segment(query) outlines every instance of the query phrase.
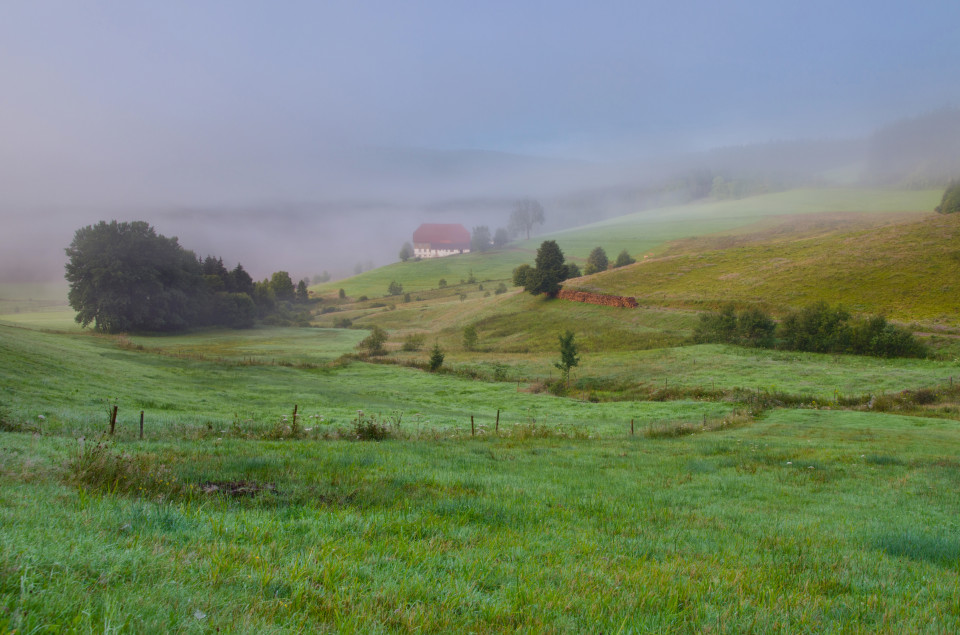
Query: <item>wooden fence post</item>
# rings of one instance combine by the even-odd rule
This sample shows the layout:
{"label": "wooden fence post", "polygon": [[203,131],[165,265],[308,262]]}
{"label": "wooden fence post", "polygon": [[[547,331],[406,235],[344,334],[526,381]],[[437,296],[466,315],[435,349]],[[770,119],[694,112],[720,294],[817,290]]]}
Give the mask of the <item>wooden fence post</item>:
{"label": "wooden fence post", "polygon": [[475,434],[474,417],[475,416],[471,415],[471,435],[474,436]]}
{"label": "wooden fence post", "polygon": [[634,419],[631,419],[631,424],[630,433],[632,437],[634,434]]}
{"label": "wooden fence post", "polygon": [[500,409],[497,409],[496,420],[495,427],[495,431],[497,431],[498,433],[499,427]]}
{"label": "wooden fence post", "polygon": [[142,409],[140,412],[139,439],[142,440],[144,436],[144,412]]}
{"label": "wooden fence post", "polygon": [[292,418],[292,429],[296,429],[297,423],[297,418],[298,406],[296,403],[294,406]]}
{"label": "wooden fence post", "polygon": [[114,405],[111,413],[110,420],[110,427],[109,433],[112,437],[115,432],[116,420],[117,418],[118,406]]}

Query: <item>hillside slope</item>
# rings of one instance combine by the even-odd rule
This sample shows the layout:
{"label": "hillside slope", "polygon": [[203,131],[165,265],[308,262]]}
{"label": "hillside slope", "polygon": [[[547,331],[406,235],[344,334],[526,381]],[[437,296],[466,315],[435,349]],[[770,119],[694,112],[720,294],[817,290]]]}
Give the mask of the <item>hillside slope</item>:
{"label": "hillside slope", "polygon": [[[312,290],[324,296],[334,295],[342,287],[350,298],[366,295],[372,298],[383,296],[392,280],[401,283],[406,291],[413,293],[436,288],[441,277],[451,285],[469,279],[471,273],[479,282],[509,280],[513,268],[523,263],[532,263],[537,246],[545,239],[555,239],[569,259],[582,262],[595,246],[603,246],[611,258],[624,249],[638,258],[669,241],[750,226],[763,218],[791,215],[850,212],[881,214],[896,212],[922,213],[932,210],[940,201],[942,190],[898,190],[826,188],[822,189],[800,189],[737,200],[709,201],[651,209],[536,237],[528,241],[512,243],[505,249],[479,254],[468,254],[445,258],[392,264],[353,277],[316,286]],[[404,239],[400,238],[397,244],[398,251]]]}
{"label": "hillside slope", "polygon": [[915,320],[951,325],[960,324],[960,299],[956,288],[960,267],[960,216],[925,215],[919,217],[889,216],[870,219],[859,216],[827,216],[810,218],[807,227],[793,219],[740,236],[720,235],[677,242],[647,260],[628,267],[570,281],[569,286],[594,291],[636,296],[641,302],[663,306],[710,307],[727,301],[762,304],[779,311],[821,300],[842,304],[855,311],[882,313],[897,320]]}

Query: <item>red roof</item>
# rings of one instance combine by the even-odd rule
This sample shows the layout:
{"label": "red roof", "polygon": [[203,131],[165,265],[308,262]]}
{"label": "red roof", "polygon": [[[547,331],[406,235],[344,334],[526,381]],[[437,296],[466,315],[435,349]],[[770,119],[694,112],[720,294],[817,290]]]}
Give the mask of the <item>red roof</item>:
{"label": "red roof", "polygon": [[469,249],[471,238],[469,231],[460,224],[444,224],[424,223],[413,232],[413,242],[418,243],[428,243],[435,247],[440,246],[457,249]]}

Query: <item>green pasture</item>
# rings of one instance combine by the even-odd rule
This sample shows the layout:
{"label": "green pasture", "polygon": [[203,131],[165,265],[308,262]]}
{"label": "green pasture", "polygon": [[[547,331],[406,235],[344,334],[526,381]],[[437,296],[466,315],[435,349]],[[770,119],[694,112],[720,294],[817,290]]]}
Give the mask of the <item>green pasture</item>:
{"label": "green pasture", "polygon": [[960,270],[960,218],[930,214],[909,221],[864,229],[835,231],[813,235],[793,235],[787,232],[772,239],[722,247],[709,240],[693,240],[663,257],[575,281],[572,285],[603,292],[636,296],[640,302],[661,306],[712,307],[727,301],[768,306],[781,311],[821,300],[842,304],[854,311],[880,313],[894,319],[957,327],[960,310],[956,283]]}
{"label": "green pasture", "polygon": [[120,340],[124,346],[142,347],[150,352],[203,360],[303,365],[328,363],[346,353],[354,352],[357,344],[367,333],[361,330],[333,329],[312,329],[285,327],[263,327],[245,330],[224,330],[204,331],[182,335],[153,336],[149,335],[133,335]]}
{"label": "green pasture", "polygon": [[[117,404],[123,434],[132,434],[141,409],[145,411],[151,435],[165,436],[170,426],[177,435],[185,429],[230,430],[235,423],[242,428],[263,429],[291,414],[294,404],[318,435],[325,429],[317,426],[348,425],[360,409],[386,418],[402,414],[410,427],[468,430],[471,416],[487,431],[492,427],[499,408],[503,425],[528,424],[575,427],[587,434],[623,434],[632,418],[640,425],[668,422],[695,422],[731,413],[733,405],[683,401],[663,403],[591,403],[526,392],[513,383],[490,383],[448,374],[433,374],[398,366],[355,363],[347,365],[296,366],[299,353],[292,351],[289,361],[254,364],[242,361],[213,361],[132,349],[120,339],[105,336],[50,334],[0,325],[0,385],[4,386],[4,404],[15,418],[41,430],[93,434],[106,428],[108,408]],[[303,329],[321,341],[328,330]],[[340,331],[328,331],[340,338]]]}
{"label": "green pasture", "polygon": [[[740,389],[773,394],[782,393],[816,399],[824,403],[831,403],[842,397],[883,394],[960,383],[960,363],[954,360],[946,361],[907,359],[885,359],[862,356],[791,352],[711,344],[632,351],[585,353],[571,375],[572,386],[589,392],[593,386],[600,393],[635,388],[637,394],[648,394],[670,388],[701,389],[705,391],[730,391]],[[499,364],[506,379],[539,380],[547,381],[559,379],[559,372],[553,365],[560,355],[457,352],[449,353],[446,362],[455,368],[471,369],[488,378],[495,376]],[[405,358],[412,358],[413,354],[400,354]]]}
{"label": "green pasture", "polygon": [[67,297],[68,285],[63,279],[59,281],[42,283],[0,283],[0,315],[30,312],[62,311],[68,307]]}
{"label": "green pasture", "polygon": [[[202,440],[120,441],[100,454],[113,475],[103,484],[71,467],[83,454],[76,439],[0,432],[0,557],[0,627],[6,631],[361,632],[427,631],[432,632],[951,632],[960,628],[960,503],[957,498],[960,430],[955,422],[863,413],[782,410],[745,427],[666,440],[639,437],[594,438],[446,437],[381,442]],[[202,492],[202,484],[212,482],[270,485],[257,495],[236,498]]]}
{"label": "green pasture", "polygon": [[582,264],[593,247],[603,246],[611,260],[623,249],[639,258],[668,241],[743,227],[772,216],[834,212],[856,212],[875,213],[931,211],[940,201],[942,190],[872,190],[837,188],[833,189],[802,189],[727,201],[706,201],[646,210],[592,224],[536,237],[528,241],[514,243],[502,250],[388,265],[347,279],[312,287],[318,294],[333,295],[342,287],[351,299],[364,295],[371,298],[384,296],[391,281],[401,282],[405,291],[414,293],[436,288],[442,277],[450,285],[468,280],[471,271],[479,282],[509,280],[513,268],[524,263],[532,264],[537,247],[545,239],[555,239],[567,257]]}

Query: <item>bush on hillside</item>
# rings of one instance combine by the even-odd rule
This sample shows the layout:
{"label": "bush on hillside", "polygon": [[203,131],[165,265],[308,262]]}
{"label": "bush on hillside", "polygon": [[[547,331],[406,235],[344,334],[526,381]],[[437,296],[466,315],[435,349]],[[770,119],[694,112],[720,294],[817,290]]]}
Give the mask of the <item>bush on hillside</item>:
{"label": "bush on hillside", "polygon": [[699,343],[731,343],[746,346],[771,347],[775,344],[774,335],[776,324],[772,317],[754,306],[737,313],[733,304],[726,304],[720,311],[701,314],[699,323],[695,329],[694,338]]}
{"label": "bush on hillside", "polygon": [[960,212],[960,180],[952,182],[946,189],[940,205],[935,209],[939,213],[947,214]]}
{"label": "bush on hillside", "polygon": [[413,352],[420,351],[424,345],[425,339],[425,334],[409,334],[404,339],[402,346],[402,351]]}
{"label": "bush on hillside", "polygon": [[737,312],[732,304],[725,305],[720,311],[702,314],[694,333],[694,341],[701,343],[724,343],[767,348],[778,347],[785,350],[825,353],[844,353],[885,357],[927,357],[929,349],[906,329],[890,324],[881,316],[854,318],[840,306],[833,307],[822,301],[786,315],[778,326],[770,315],[755,307]]}
{"label": "bush on hillside", "polygon": [[374,326],[369,336],[365,338],[358,344],[358,348],[373,356],[385,355],[387,352],[384,346],[387,340],[387,334],[385,330],[378,326]]}
{"label": "bush on hillside", "polygon": [[607,270],[609,266],[609,261],[605,251],[602,247],[598,246],[589,253],[584,271],[585,275],[591,275],[591,274]]}
{"label": "bush on hillside", "polygon": [[512,282],[514,286],[523,287],[527,284],[527,277],[529,276],[533,269],[529,264],[522,264],[512,270]]}
{"label": "bush on hillside", "polygon": [[615,268],[617,268],[633,264],[637,261],[630,256],[629,252],[625,249],[619,253],[617,258],[613,266]]}
{"label": "bush on hillside", "polygon": [[850,348],[851,335],[848,323],[851,315],[840,306],[831,307],[825,302],[821,301],[786,315],[780,324],[779,335],[785,349],[810,352],[844,352]]}
{"label": "bush on hillside", "polygon": [[463,328],[463,346],[466,351],[475,351],[478,341],[478,333],[476,327],[472,325],[469,325]]}

